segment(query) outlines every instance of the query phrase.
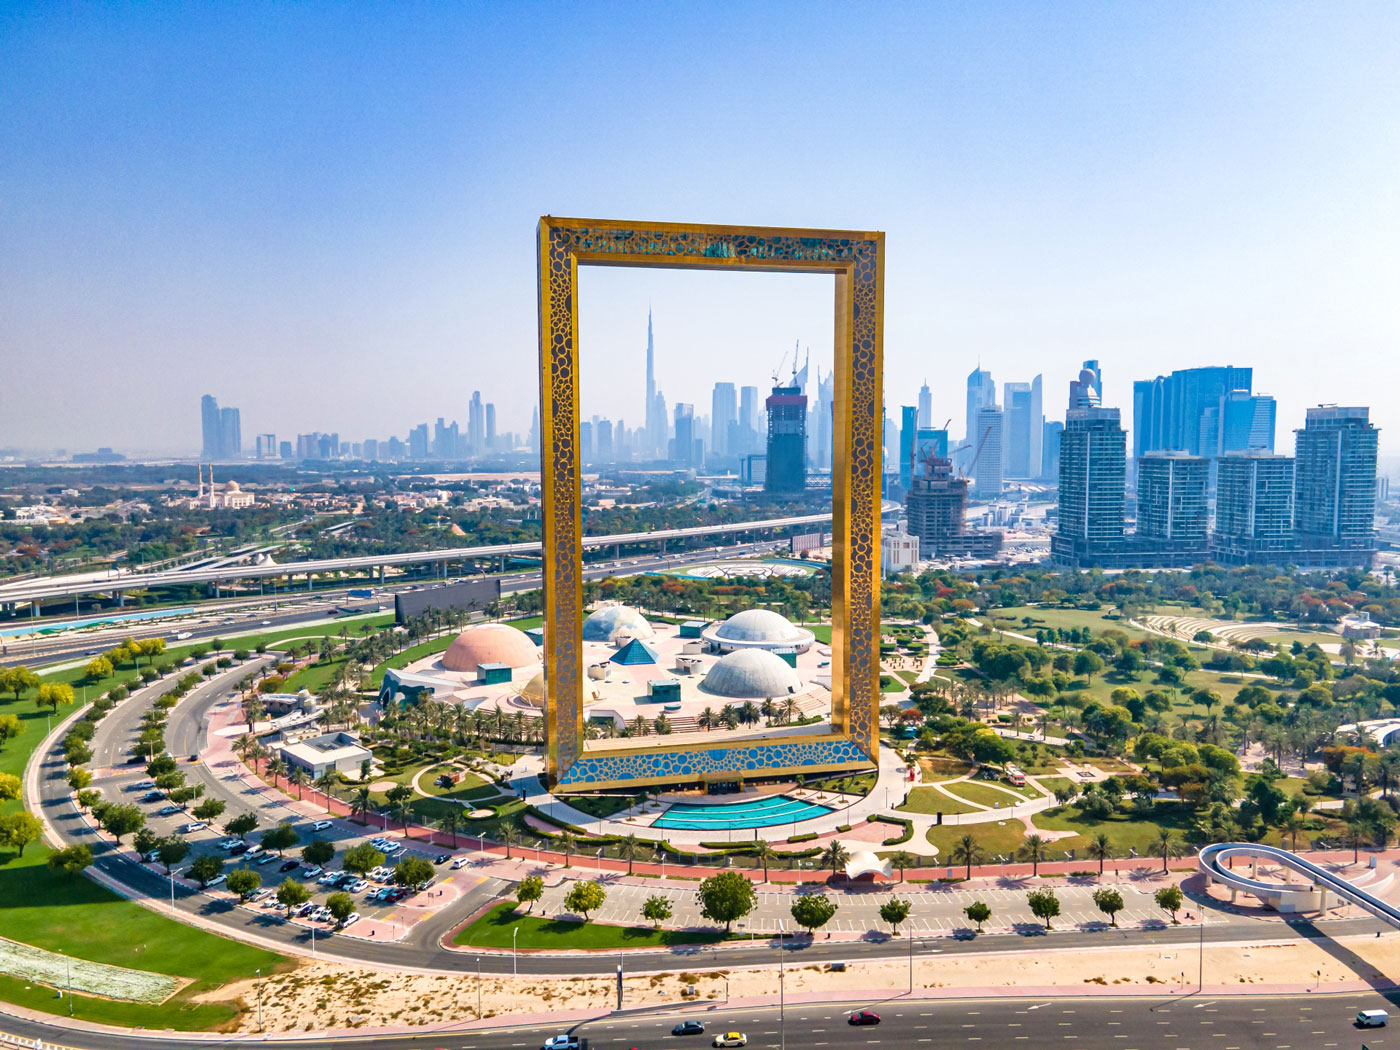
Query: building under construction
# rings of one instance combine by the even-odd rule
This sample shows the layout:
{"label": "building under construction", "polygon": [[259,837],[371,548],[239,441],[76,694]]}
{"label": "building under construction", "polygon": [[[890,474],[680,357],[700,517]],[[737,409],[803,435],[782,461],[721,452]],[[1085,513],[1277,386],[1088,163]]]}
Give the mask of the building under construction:
{"label": "building under construction", "polygon": [[952,460],[930,450],[925,452],[913,477],[905,503],[908,534],[918,537],[921,556],[925,558],[952,557],[992,558],[1001,550],[1004,535],[998,530],[967,530],[965,522],[969,481],[964,477],[953,475]]}

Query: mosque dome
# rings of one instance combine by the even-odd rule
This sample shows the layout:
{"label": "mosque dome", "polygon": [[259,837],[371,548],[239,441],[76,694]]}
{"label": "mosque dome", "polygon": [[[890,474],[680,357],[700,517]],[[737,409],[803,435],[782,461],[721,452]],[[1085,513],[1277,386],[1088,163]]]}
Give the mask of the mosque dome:
{"label": "mosque dome", "polygon": [[500,623],[485,623],[466,627],[443,654],[442,666],[449,671],[474,672],[481,663],[497,663],[519,668],[540,663],[539,651],[527,635],[516,627]]}
{"label": "mosque dome", "polygon": [[779,656],[763,649],[751,648],[734,651],[725,656],[714,665],[702,683],[705,691],[728,698],[751,699],[783,697],[801,690],[801,682],[793,668]]}
{"label": "mosque dome", "polygon": [[587,617],[582,627],[582,637],[584,641],[609,642],[621,628],[629,632],[631,637],[645,641],[654,638],[654,632],[651,626],[637,609],[621,605],[613,605],[596,610]]}
{"label": "mosque dome", "polygon": [[723,651],[752,648],[805,652],[815,640],[812,631],[797,626],[778,613],[768,609],[755,608],[736,613],[721,623],[707,628],[702,635],[711,645]]}

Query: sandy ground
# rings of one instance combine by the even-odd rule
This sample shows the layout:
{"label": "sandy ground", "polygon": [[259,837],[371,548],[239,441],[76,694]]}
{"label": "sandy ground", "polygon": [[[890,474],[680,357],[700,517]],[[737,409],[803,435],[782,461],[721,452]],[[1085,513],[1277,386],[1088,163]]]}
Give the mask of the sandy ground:
{"label": "sandy ground", "polygon": [[[319,962],[262,981],[263,1018],[268,1031],[426,1025],[477,1017],[477,983],[473,974],[427,978]],[[1191,944],[1158,948],[1058,951],[1029,948],[1025,952],[946,957],[925,956],[915,962],[915,980],[919,987],[976,990],[1059,987],[1083,991],[1085,985],[1141,986],[1144,991],[1167,992],[1196,985],[1199,953]],[[1272,945],[1207,947],[1204,956],[1204,985],[1325,985],[1358,980],[1381,981],[1400,970],[1400,936]],[[613,979],[485,978],[480,982],[483,1016],[529,1015],[566,1010],[605,1010],[614,1005],[615,985]],[[724,1000],[728,991],[747,999],[779,993],[777,969],[708,974],[679,973],[626,979],[625,1004],[680,1003],[682,986],[696,985],[700,999]],[[907,962],[851,963],[844,972],[831,972],[826,966],[790,964],[786,972],[786,993],[858,991],[888,987],[894,995],[908,988]],[[207,1000],[239,999],[250,1008],[257,998],[253,982],[241,982],[200,997]],[[256,1031],[256,1015],[251,1009],[241,1017],[240,1031]]]}

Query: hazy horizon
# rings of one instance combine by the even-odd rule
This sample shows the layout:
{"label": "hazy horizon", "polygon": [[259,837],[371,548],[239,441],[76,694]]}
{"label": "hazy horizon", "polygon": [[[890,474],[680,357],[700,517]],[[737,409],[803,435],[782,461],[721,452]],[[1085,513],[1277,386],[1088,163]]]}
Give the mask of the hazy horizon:
{"label": "hazy horizon", "polygon": [[[315,5],[261,8],[17,8],[0,15],[6,50],[0,88],[12,102],[0,115],[0,222],[7,251],[0,317],[7,378],[0,447],[198,452],[200,395],[240,408],[245,449],[259,432],[337,431],[345,441],[394,436],[441,416],[464,425],[473,390],[498,406],[498,430],[525,433],[538,394],[534,226],[541,214],[886,230],[886,402],[891,417],[929,381],[936,419],[963,433],[964,378],[980,361],[999,384],[1045,375],[1045,416],[1062,419],[1068,383],[1086,357],[1102,362],[1105,398],[1131,427],[1131,381],[1205,364],[1252,365],[1255,390],[1278,398],[1276,448],[1286,453],[1309,404],[1367,404],[1386,452],[1400,409],[1393,396],[1400,336],[1400,8],[1364,5],[845,8],[837,4],[736,7],[337,8]],[[647,304],[655,310],[659,388],[706,414],[715,380],[762,387],[796,340],[827,368],[831,334],[829,278],[587,270],[580,286],[584,411],[641,423]]]}

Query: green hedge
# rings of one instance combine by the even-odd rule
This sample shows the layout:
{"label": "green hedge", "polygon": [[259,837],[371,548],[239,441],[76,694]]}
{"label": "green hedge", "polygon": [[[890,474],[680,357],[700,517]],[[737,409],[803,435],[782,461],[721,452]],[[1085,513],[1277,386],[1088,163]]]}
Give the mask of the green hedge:
{"label": "green hedge", "polygon": [[913,824],[911,820],[896,817],[886,814],[874,814],[868,818],[868,822],[881,822],[901,826],[902,830],[900,834],[884,840],[882,844],[886,846],[898,845],[910,841],[913,836]]}
{"label": "green hedge", "polygon": [[817,838],[817,832],[807,832],[789,836],[786,841],[790,844],[795,844],[801,842],[810,841]]}

